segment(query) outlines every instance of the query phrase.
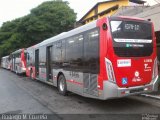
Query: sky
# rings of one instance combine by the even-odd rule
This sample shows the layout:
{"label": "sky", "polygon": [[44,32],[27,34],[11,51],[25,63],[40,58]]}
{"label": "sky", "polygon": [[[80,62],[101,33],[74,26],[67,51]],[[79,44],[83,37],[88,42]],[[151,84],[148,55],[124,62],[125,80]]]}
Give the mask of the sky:
{"label": "sky", "polygon": [[[13,20],[17,18],[22,17],[28,14],[29,14],[31,9],[36,7],[41,4],[41,3],[47,1],[51,1],[49,0],[0,0],[0,25],[1,27],[2,23],[8,21]],[[78,20],[89,11],[97,2],[106,1],[108,0],[65,0],[63,1],[67,1],[71,4],[68,5],[77,13],[77,20]],[[147,0],[150,5],[152,5],[156,3],[156,1],[159,1],[160,3],[160,0]]]}

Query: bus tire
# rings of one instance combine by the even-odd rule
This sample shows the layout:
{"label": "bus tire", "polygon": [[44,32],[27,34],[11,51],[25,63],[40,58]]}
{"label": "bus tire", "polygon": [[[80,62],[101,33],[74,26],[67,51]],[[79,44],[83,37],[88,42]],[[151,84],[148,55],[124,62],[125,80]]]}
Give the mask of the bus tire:
{"label": "bus tire", "polygon": [[67,95],[67,89],[66,80],[64,76],[64,75],[61,74],[58,78],[58,89],[59,93],[65,96]]}

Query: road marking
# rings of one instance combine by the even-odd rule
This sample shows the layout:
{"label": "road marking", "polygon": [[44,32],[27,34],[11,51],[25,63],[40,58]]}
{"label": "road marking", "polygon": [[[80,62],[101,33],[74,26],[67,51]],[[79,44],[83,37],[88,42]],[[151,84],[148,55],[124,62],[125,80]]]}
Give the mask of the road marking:
{"label": "road marking", "polygon": [[153,98],[160,99],[160,96],[153,95],[145,94],[141,94],[142,96],[149,97]]}

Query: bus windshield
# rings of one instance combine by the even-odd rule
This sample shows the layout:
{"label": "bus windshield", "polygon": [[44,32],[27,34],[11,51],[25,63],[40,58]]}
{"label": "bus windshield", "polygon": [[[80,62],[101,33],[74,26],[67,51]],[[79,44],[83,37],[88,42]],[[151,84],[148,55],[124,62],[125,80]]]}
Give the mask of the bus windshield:
{"label": "bus windshield", "polygon": [[117,55],[121,57],[138,57],[149,56],[152,54],[153,50],[152,33],[152,28],[151,23],[147,22],[132,21],[124,20],[111,20],[110,25],[111,23],[111,29],[113,41],[113,45],[116,56]]}

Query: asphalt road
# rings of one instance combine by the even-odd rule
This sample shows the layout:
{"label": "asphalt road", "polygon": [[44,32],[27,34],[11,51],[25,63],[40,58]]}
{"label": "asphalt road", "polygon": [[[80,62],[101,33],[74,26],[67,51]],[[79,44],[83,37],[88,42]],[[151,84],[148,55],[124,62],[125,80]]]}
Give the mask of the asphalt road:
{"label": "asphalt road", "polygon": [[24,76],[19,76],[9,71],[4,69],[0,69],[0,114],[8,113],[17,114],[29,113],[30,114],[47,114],[58,115],[58,119],[62,119],[65,118],[69,120],[71,116],[67,114],[76,114],[71,117],[77,120],[77,114],[79,115],[78,119],[85,119],[82,117],[88,117],[88,119],[100,119],[100,118],[104,119],[104,116],[108,120],[116,118],[120,120],[126,119],[130,120],[142,119],[143,116],[147,114],[155,115],[160,114],[160,101],[158,100],[145,97],[141,96],[134,96],[118,99],[108,100],[104,101],[87,98],[71,93],[67,96],[63,96],[58,93],[57,88],[43,83],[39,81],[32,80]]}

